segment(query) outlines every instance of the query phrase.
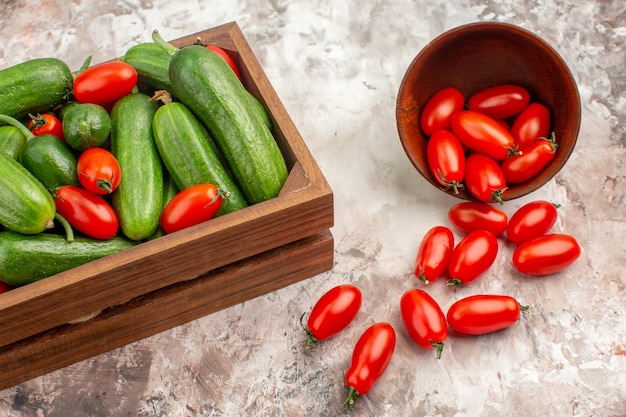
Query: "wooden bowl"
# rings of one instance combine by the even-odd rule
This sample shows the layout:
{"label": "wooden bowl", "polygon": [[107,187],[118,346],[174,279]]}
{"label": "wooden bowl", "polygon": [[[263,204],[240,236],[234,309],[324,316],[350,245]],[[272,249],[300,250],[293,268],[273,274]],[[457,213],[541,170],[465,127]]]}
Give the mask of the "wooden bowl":
{"label": "wooden bowl", "polygon": [[581,113],[579,93],[574,79],[565,62],[552,47],[536,35],[515,25],[495,22],[482,22],[464,25],[448,31],[437,37],[418,53],[405,73],[398,94],[396,110],[397,127],[402,145],[408,157],[420,174],[434,186],[449,194],[462,199],[475,200],[466,188],[456,194],[451,190],[445,190],[437,181],[428,166],[426,153],[428,137],[423,133],[419,125],[420,112],[428,100],[438,91],[446,87],[456,87],[467,97],[486,87],[502,84],[516,84],[526,88],[530,92],[531,100],[543,104],[551,111],[551,131],[555,132],[558,147],[554,159],[536,176],[526,182],[509,186],[502,200],[516,199],[538,189],[551,179],[565,164],[575,146],[579,130]]}

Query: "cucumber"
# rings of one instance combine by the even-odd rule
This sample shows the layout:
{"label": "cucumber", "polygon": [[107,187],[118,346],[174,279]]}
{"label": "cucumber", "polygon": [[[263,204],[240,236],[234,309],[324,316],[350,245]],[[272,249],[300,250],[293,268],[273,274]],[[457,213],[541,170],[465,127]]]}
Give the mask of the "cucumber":
{"label": "cucumber", "polygon": [[171,59],[170,55],[152,41],[135,45],[128,49],[123,57],[123,61],[134,67],[137,72],[139,81],[144,84],[156,90],[165,90],[171,92],[171,84],[169,78],[169,64]]}
{"label": "cucumber", "polygon": [[0,126],[0,151],[4,152],[8,154],[15,159],[19,160],[21,154],[25,144],[26,144],[26,138],[22,132],[17,127],[9,125],[10,126]]}
{"label": "cucumber", "polygon": [[27,170],[21,164],[6,153],[0,151],[0,223],[8,229],[25,234],[34,234],[39,233],[53,226],[53,222],[56,212],[56,208],[52,196],[44,186]]}
{"label": "cucumber", "polygon": [[184,104],[177,102],[172,102],[160,107],[155,114],[153,125],[154,136],[162,161],[179,189],[182,190],[196,184],[209,183],[214,184],[224,195],[223,203],[217,215],[226,214],[248,206],[244,196],[240,189],[221,164],[218,156],[213,150],[209,142],[210,138],[208,132]]}
{"label": "cucumber", "polygon": [[[164,172],[164,184],[162,206],[162,211],[172,198],[180,191],[173,179],[165,169]],[[165,235],[165,233],[160,226],[157,229],[149,238],[149,240],[153,240],[157,238]]]}
{"label": "cucumber", "polygon": [[154,140],[152,124],[158,106],[156,102],[150,101],[147,95],[140,93],[131,93],[118,101],[114,106],[111,113],[112,126],[111,135],[111,151],[118,161],[122,174],[122,178],[118,187],[112,194],[112,203],[118,215],[121,229],[125,236],[134,240],[143,240],[151,236],[157,229],[161,212],[163,195],[163,172],[162,163]]}
{"label": "cucumber", "polygon": [[62,121],[64,135],[67,142],[72,148],[78,151],[83,151],[91,147],[98,147],[104,145],[108,138],[111,131],[111,120],[109,114],[103,106],[97,104],[87,103],[81,103],[70,106],[64,114]]}
{"label": "cucumber", "polygon": [[201,46],[194,45],[179,49],[163,41],[156,30],[153,34],[154,41],[172,55],[169,70],[170,81],[172,85],[172,94],[189,108],[208,129],[222,151],[241,189],[249,203],[258,203],[277,196],[289,173],[284,158],[271,132],[265,123],[260,122],[258,114],[251,109],[248,93],[231,69],[218,55]]}
{"label": "cucumber", "polygon": [[64,236],[50,233],[42,233],[35,235],[25,235],[9,231],[0,232],[0,280],[14,287],[19,287],[70,269],[134,246],[138,243],[122,237],[117,236],[107,240],[100,240],[76,236],[70,244]]}
{"label": "cucumber", "polygon": [[77,158],[73,151],[61,140],[55,136],[51,135],[40,135],[29,139],[24,146],[20,159],[21,164],[43,184],[47,189],[52,190],[64,185],[80,186],[77,171]]}
{"label": "cucumber", "polygon": [[23,62],[0,71],[0,114],[8,115],[17,119],[26,119],[29,113],[35,114],[46,112],[66,101],[73,84],[73,75],[66,63],[56,58],[38,58]]}

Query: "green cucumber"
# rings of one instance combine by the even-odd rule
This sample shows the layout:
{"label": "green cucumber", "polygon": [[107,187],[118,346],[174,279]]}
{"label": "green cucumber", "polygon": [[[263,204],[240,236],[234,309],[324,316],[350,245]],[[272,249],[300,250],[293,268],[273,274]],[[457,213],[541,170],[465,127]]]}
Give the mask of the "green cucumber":
{"label": "green cucumber", "polygon": [[53,275],[104,257],[136,245],[137,243],[123,237],[118,236],[105,240],[99,240],[76,236],[71,243],[67,241],[65,236],[51,233],[42,233],[35,235],[26,235],[9,231],[0,232],[0,280],[14,287],[21,286]]}
{"label": "green cucumber", "polygon": [[[173,179],[165,169],[164,172],[164,187],[163,192],[162,211],[172,198],[180,191]],[[165,235],[165,233],[160,226],[157,229],[149,238],[149,240],[153,240],[157,238]]]}
{"label": "green cucumber", "polygon": [[157,90],[162,90],[171,91],[171,84],[169,78],[169,64],[171,59],[170,55],[153,42],[148,42],[135,45],[128,49],[123,57],[123,61],[134,67],[138,75],[138,80],[148,86]]}
{"label": "green cucumber", "polygon": [[80,186],[77,171],[77,158],[73,151],[61,140],[55,136],[51,135],[40,135],[29,139],[24,146],[20,159],[21,164],[43,184],[47,189],[52,190],[64,185]]}
{"label": "green cucumber", "polygon": [[118,214],[121,229],[125,236],[134,240],[143,240],[148,238],[157,230],[161,213],[163,194],[163,172],[162,163],[154,140],[152,124],[158,106],[156,102],[150,101],[147,95],[140,93],[131,93],[118,101],[114,106],[111,113],[112,126],[111,133],[111,151],[118,161],[122,174],[121,182],[116,190],[112,194],[112,204]]}
{"label": "green cucumber", "polygon": [[235,211],[248,205],[243,194],[235,182],[222,165],[218,156],[213,150],[209,142],[210,138],[207,131],[188,108],[184,104],[177,102],[172,102],[160,107],[156,112],[153,123],[154,136],[162,161],[178,187],[181,190],[197,184],[208,183],[214,184],[224,195],[223,203],[217,214],[221,215]]}
{"label": "green cucumber", "polygon": [[7,126],[0,126],[0,151],[7,153],[15,159],[18,160],[26,143],[26,137],[20,130],[20,129],[14,126],[9,125]]}
{"label": "green cucumber", "polygon": [[72,89],[73,83],[73,75],[66,63],[56,58],[38,58],[23,62],[0,71],[0,113],[19,119],[27,118],[29,113],[35,114],[47,112],[65,101]]}
{"label": "green cucumber", "polygon": [[253,203],[261,202],[277,196],[287,177],[288,172],[284,158],[271,132],[266,124],[261,122],[258,113],[251,109],[249,94],[228,65],[216,54],[201,46],[194,45],[179,49],[164,41],[156,31],[152,34],[154,41],[172,55],[169,72],[173,95],[188,107],[209,130],[223,153],[248,202]]}
{"label": "green cucumber", "polygon": [[72,148],[78,151],[83,151],[91,147],[101,147],[107,140],[111,131],[111,120],[109,114],[103,106],[97,104],[87,103],[80,103],[70,106],[64,114],[62,121],[64,135],[67,142]]}

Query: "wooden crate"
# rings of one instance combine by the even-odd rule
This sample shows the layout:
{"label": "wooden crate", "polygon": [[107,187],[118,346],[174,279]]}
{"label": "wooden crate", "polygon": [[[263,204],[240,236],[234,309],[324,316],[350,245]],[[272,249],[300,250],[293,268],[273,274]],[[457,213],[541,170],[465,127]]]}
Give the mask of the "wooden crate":
{"label": "wooden crate", "polygon": [[229,23],[172,41],[177,46],[191,45],[199,38],[206,44],[215,44],[230,52],[239,66],[243,84],[267,109],[273,124],[273,132],[290,169],[289,176],[278,197],[211,220],[206,223],[165,236],[0,295],[0,390],[75,362],[82,360],[312,276],[332,268],[334,247],[330,230],[334,221],[332,191],[254,55],[236,23]]}

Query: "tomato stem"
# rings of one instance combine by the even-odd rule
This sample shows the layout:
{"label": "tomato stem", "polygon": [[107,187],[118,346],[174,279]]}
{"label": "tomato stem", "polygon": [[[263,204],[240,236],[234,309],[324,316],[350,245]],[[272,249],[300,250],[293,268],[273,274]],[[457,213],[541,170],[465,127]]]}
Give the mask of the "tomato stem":
{"label": "tomato stem", "polygon": [[507,187],[504,188],[495,190],[491,195],[489,202],[497,202],[501,205],[505,204],[502,198],[502,197],[504,193],[507,189]]}
{"label": "tomato stem", "polygon": [[344,405],[349,409],[347,410],[352,410],[354,404],[358,399],[361,395],[352,387],[348,387],[347,397],[345,403],[344,401]]}
{"label": "tomato stem", "polygon": [[518,303],[519,305],[520,311],[525,312],[529,311],[530,310],[530,306],[526,305],[521,305],[523,304]]}
{"label": "tomato stem", "polygon": [[58,213],[55,214],[55,219],[59,221],[63,227],[65,231],[66,235],[66,240],[69,244],[70,243],[74,241],[74,233],[72,228],[69,222],[62,216]]}
{"label": "tomato stem", "polygon": [[442,352],[444,347],[444,342],[435,342],[431,340],[430,342],[434,349],[435,347],[436,351],[436,357],[437,359],[441,359]]}
{"label": "tomato stem", "polygon": [[310,330],[304,325],[303,321],[304,317],[306,314],[306,312],[301,315],[300,320],[300,324],[307,334],[307,341],[305,345],[305,349],[308,350],[314,349],[317,345],[318,341]]}
{"label": "tomato stem", "polygon": [[450,287],[461,287],[464,285],[462,281],[461,280],[457,278],[454,278],[447,281],[446,285]]}

